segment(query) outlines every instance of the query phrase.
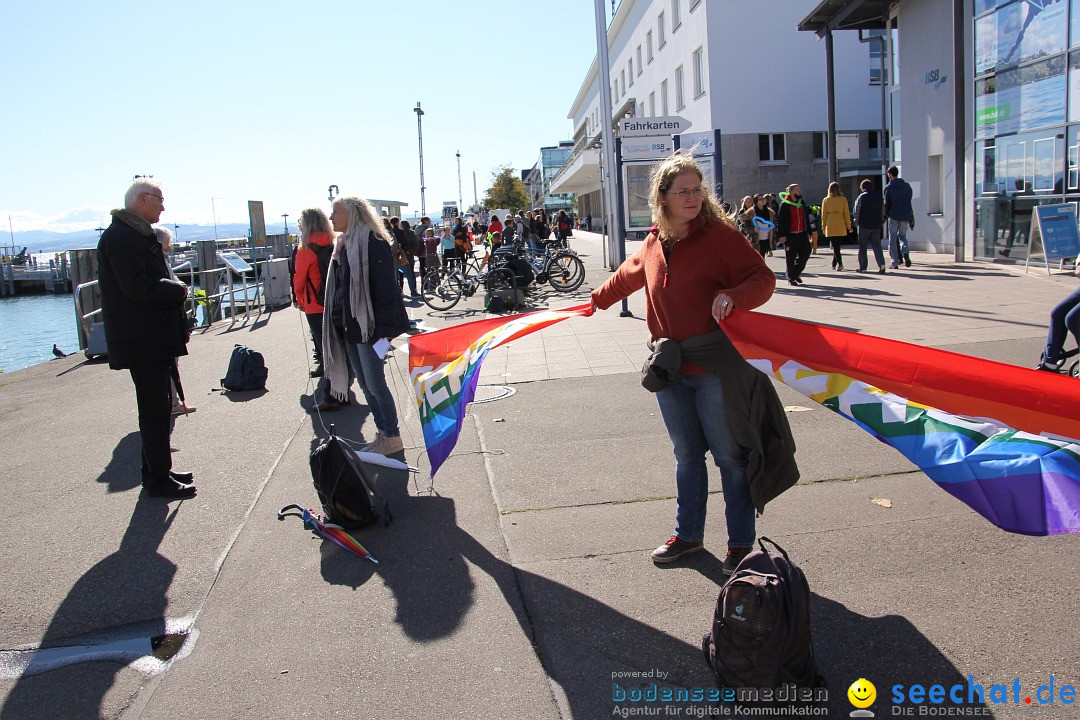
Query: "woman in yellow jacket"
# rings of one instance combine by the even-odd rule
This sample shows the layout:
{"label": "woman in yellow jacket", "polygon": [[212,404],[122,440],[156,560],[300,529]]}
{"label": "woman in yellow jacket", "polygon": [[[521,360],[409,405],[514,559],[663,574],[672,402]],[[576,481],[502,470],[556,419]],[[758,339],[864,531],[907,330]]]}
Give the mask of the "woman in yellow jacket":
{"label": "woman in yellow jacket", "polygon": [[847,199],[842,193],[838,182],[831,182],[828,188],[828,196],[824,198],[821,205],[822,229],[825,237],[830,241],[833,252],[832,268],[839,271],[844,269],[841,254],[841,246],[843,241],[850,233],[852,229],[850,209]]}

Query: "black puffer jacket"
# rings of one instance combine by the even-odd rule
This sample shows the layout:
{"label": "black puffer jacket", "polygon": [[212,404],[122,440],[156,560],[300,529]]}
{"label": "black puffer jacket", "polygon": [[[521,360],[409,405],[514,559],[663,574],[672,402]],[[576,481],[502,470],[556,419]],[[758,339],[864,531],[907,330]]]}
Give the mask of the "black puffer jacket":
{"label": "black puffer jacket", "polygon": [[97,249],[99,282],[110,368],[121,369],[166,360],[187,354],[186,346],[189,334],[183,308],[186,295],[186,285],[170,277],[162,248],[148,222],[127,210],[112,210],[112,224],[102,233]]}

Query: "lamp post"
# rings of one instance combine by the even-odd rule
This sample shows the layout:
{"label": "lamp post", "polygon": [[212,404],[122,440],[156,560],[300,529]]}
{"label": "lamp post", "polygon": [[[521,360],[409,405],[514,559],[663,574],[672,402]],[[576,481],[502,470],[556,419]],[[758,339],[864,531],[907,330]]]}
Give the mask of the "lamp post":
{"label": "lamp post", "polygon": [[213,219],[214,223],[215,235],[215,241],[219,240],[218,239],[217,216],[216,213],[216,200],[221,198],[212,197]]}
{"label": "lamp post", "polygon": [[425,189],[423,165],[422,136],[422,119],[424,112],[421,108],[421,104],[418,100],[413,111],[417,114],[418,122],[418,132],[419,154],[420,171],[421,211],[422,216],[426,215],[425,193]]}
{"label": "lamp post", "polygon": [[174,235],[175,235],[174,239],[178,244],[179,240],[179,226],[178,224],[174,224]]}
{"label": "lamp post", "polygon": [[465,210],[463,206],[461,177],[460,150],[456,151],[458,180],[459,188],[459,204],[458,202],[459,213],[464,214]]}
{"label": "lamp post", "polygon": [[287,243],[288,237],[288,227],[287,223],[288,213],[283,213],[282,216],[284,220],[285,231],[286,241]]}

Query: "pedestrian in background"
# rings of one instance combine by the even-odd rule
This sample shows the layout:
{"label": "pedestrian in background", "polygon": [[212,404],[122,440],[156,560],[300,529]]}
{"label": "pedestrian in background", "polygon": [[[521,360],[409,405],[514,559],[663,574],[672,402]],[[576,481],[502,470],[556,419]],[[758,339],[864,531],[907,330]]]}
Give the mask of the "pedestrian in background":
{"label": "pedestrian in background", "polygon": [[757,193],[754,197],[754,216],[772,225],[771,227],[754,223],[756,238],[756,246],[762,256],[772,256],[772,244],[774,236],[775,217],[764,196]]}
{"label": "pedestrian in background", "polygon": [[885,262],[881,245],[882,239],[882,226],[883,204],[882,195],[873,191],[873,182],[869,179],[864,179],[860,184],[861,193],[856,200],[854,210],[854,218],[858,233],[859,244],[857,272],[862,273],[866,271],[868,263],[867,247],[872,248],[878,267],[879,274],[885,274]]}
{"label": "pedestrian in background", "polygon": [[828,187],[827,196],[822,200],[821,209],[821,228],[824,235],[830,242],[833,253],[832,268],[837,271],[843,271],[843,264],[841,250],[843,241],[848,237],[852,230],[850,207],[837,182],[831,182]]}
{"label": "pedestrian in background", "polygon": [[356,197],[338,197],[334,202],[330,219],[335,231],[341,233],[336,241],[328,272],[324,328],[338,318],[336,327],[340,332],[325,331],[323,345],[325,376],[329,382],[331,398],[339,401],[347,397],[350,365],[357,379],[377,429],[370,450],[386,455],[401,452],[403,448],[395,403],[385,377],[385,351],[375,348],[379,340],[392,340],[409,329],[409,319],[397,284],[395,259],[390,248],[392,236],[378,220],[372,207],[366,200]]}
{"label": "pedestrian in background", "polygon": [[[653,342],[666,338],[681,343],[717,332],[717,323],[737,308],[749,310],[764,304],[774,292],[775,277],[759,255],[739,232],[703,183],[704,174],[695,160],[683,150],[658,163],[652,174],[649,201],[654,226],[635,255],[625,261],[605,284],[591,294],[594,308],[604,309],[644,287],[646,291],[646,323]],[[675,530],[670,539],[651,553],[654,563],[667,563],[703,548],[708,490],[706,451],[711,452],[721,475],[727,525],[727,553],[722,566],[726,573],[733,571],[755,542],[755,508],[750,495],[746,451],[736,442],[726,401],[720,375],[693,364],[682,363],[674,380],[657,392],[657,401],[676,456],[677,504]]]}
{"label": "pedestrian in background", "polygon": [[907,268],[911,266],[908,248],[907,229],[914,229],[914,217],[911,202],[913,193],[910,185],[899,176],[899,169],[894,165],[887,169],[888,182],[883,192],[884,212],[887,219],[890,258],[892,269],[898,269],[901,259]]}
{"label": "pedestrian in background", "polygon": [[173,471],[170,442],[170,386],[175,359],[186,354],[189,332],[184,311],[187,289],[185,284],[171,276],[162,248],[151,226],[159,220],[164,208],[163,190],[155,179],[143,177],[136,180],[126,191],[124,208],[111,210],[112,222],[100,237],[97,249],[99,287],[110,368],[129,371],[135,389],[142,456],[142,485],[150,496],[184,499],[194,497],[197,491],[191,482],[193,474]]}
{"label": "pedestrian in background", "polygon": [[789,284],[795,286],[804,284],[801,277],[809,258],[811,251],[810,237],[813,225],[810,212],[802,198],[801,190],[798,184],[790,184],[785,192],[780,193],[781,202],[776,222],[777,243],[785,246],[786,273]]}
{"label": "pedestrian in background", "polygon": [[401,220],[399,225],[400,229],[400,236],[399,240],[405,261],[403,268],[405,278],[409,283],[411,298],[421,298],[417,291],[417,281],[415,269],[416,258],[422,251],[420,239],[407,221]]}

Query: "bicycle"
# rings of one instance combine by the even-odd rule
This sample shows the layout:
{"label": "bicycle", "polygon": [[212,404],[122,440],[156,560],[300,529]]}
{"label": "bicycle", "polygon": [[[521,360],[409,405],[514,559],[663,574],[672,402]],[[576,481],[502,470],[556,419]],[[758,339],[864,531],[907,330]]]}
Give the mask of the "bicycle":
{"label": "bicycle", "polygon": [[[512,270],[504,267],[488,267],[486,270],[471,253],[461,264],[457,263],[450,269],[443,267],[433,269],[425,274],[421,282],[421,291],[425,304],[435,310],[450,310],[464,297],[472,297],[481,285],[490,293],[513,288],[515,279]],[[474,270],[473,275],[468,273],[470,268]]]}
{"label": "bicycle", "polygon": [[1040,361],[1035,369],[1058,374],[1064,374],[1074,378],[1080,378],[1080,360],[1074,361],[1066,370],[1067,361],[1072,358],[1080,354],[1080,347],[1067,351],[1063,351],[1061,355],[1055,363],[1046,363],[1044,354],[1040,357]]}
{"label": "bicycle", "polygon": [[503,267],[511,256],[525,260],[533,268],[536,283],[548,282],[556,291],[569,292],[576,290],[583,284],[585,277],[584,264],[574,251],[567,249],[559,249],[549,244],[545,250],[535,250],[529,247],[523,242],[515,242],[510,247],[505,246],[492,255],[491,261],[494,266]]}

